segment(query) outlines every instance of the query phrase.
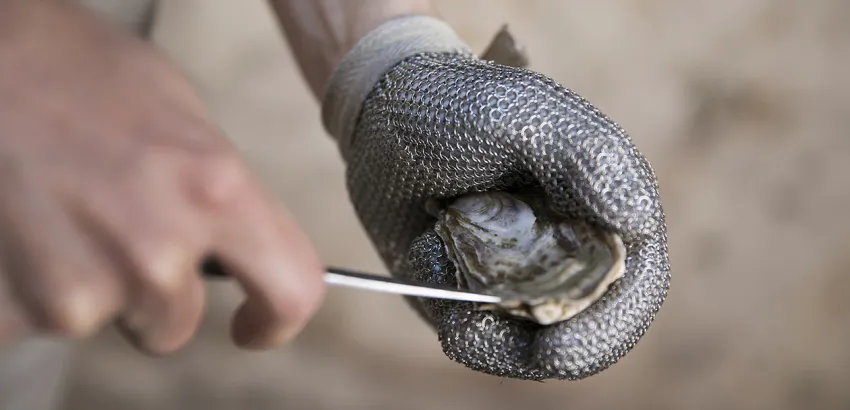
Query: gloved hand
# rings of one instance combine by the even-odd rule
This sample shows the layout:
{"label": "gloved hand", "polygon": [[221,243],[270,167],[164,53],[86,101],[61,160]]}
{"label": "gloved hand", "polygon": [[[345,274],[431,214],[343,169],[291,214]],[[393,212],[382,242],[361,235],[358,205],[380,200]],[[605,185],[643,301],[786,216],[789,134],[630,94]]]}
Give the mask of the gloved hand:
{"label": "gloved hand", "polygon": [[331,80],[323,102],[323,117],[326,127],[337,140],[347,165],[347,185],[357,214],[392,275],[434,283],[455,285],[454,269],[439,238],[431,230],[435,220],[425,210],[427,200],[449,198],[473,191],[502,190],[534,185],[543,187],[560,213],[588,219],[621,234],[628,248],[627,272],[600,301],[568,321],[545,327],[476,309],[470,303],[411,299],[412,306],[436,328],[446,356],[473,369],[494,375],[524,379],[581,379],[607,368],[632,349],[649,326],[667,294],[670,279],[667,252],[665,223],[654,172],[623,130],[584,99],[539,73],[477,59],[446,24],[432,17],[403,17],[383,24],[361,40],[345,58]]}

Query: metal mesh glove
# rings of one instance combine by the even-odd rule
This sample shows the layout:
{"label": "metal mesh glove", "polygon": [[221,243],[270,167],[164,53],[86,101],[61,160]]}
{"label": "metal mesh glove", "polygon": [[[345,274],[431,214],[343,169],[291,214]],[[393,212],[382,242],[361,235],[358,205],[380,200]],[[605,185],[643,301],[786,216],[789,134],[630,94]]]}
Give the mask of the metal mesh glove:
{"label": "metal mesh glove", "polygon": [[[436,328],[446,356],[472,369],[498,376],[526,379],[581,379],[605,369],[627,353],[646,331],[665,298],[670,281],[665,224],[653,170],[622,129],[578,95],[540,74],[520,68],[503,66],[473,57],[441,22],[417,16],[387,23],[365,38],[349,55],[331,82],[324,107],[325,123],[339,141],[346,163],[349,194],[362,223],[392,275],[433,283],[456,285],[455,270],[440,239],[432,232],[435,220],[424,210],[427,200],[449,198],[472,191],[505,190],[534,185],[543,187],[560,213],[592,220],[621,234],[628,248],[627,272],[600,301],[568,321],[545,327],[486,311],[478,311],[471,303],[409,299],[418,312]],[[339,86],[356,82],[368,90],[360,93]],[[409,48],[411,36],[420,43]],[[421,40],[437,37],[438,41]]]}

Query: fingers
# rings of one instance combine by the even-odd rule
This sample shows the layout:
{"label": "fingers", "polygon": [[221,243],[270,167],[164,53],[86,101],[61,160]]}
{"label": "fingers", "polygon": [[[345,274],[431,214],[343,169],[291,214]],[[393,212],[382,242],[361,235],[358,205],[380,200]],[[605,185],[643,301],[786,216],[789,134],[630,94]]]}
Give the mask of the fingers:
{"label": "fingers", "polygon": [[[410,167],[405,156],[414,151],[428,160],[429,167],[401,168],[415,175],[421,171],[425,180],[440,180],[440,197],[455,195],[471,188],[486,189],[507,183],[510,189],[536,182],[546,189],[556,209],[571,216],[592,218],[623,234],[628,239],[655,235],[664,229],[655,173],[623,129],[585,99],[548,77],[523,69],[488,64],[455,56],[446,55],[441,57],[408,60],[394,70],[394,85],[381,95],[380,104],[365,106],[359,126],[358,143],[351,148],[356,151],[358,161],[372,161],[387,169],[391,166]],[[412,104],[416,127],[438,133],[441,137],[432,139],[408,130],[410,118],[393,114]],[[387,133],[405,135],[391,150],[371,141]],[[440,116],[426,116],[433,108],[419,101],[441,100],[440,96],[452,102],[439,110]],[[427,77],[433,83],[449,82],[459,85],[462,89],[421,87],[420,80]],[[380,187],[410,183],[396,180],[396,172],[369,178],[386,178],[390,183],[375,184]],[[386,130],[385,115],[394,115],[390,131]],[[459,124],[445,130],[446,123]]]}
{"label": "fingers", "polygon": [[669,266],[663,243],[659,241],[653,241],[640,245],[629,246],[629,256],[624,277],[613,286],[605,297],[572,320],[540,329],[532,349],[537,353],[539,362],[547,374],[557,378],[580,379],[593,375],[611,366],[633,349],[648,329],[666,297],[670,279]]}
{"label": "fingers", "polygon": [[201,320],[204,305],[203,284],[198,270],[203,260],[212,255],[220,261],[227,273],[238,281],[247,294],[247,300],[234,317],[233,338],[240,346],[260,349],[273,347],[290,340],[302,329],[319,304],[324,288],[321,263],[303,233],[285,216],[262,190],[235,153],[226,151],[193,155],[188,161],[163,152],[158,163],[149,164],[144,185],[126,193],[135,199],[121,209],[104,206],[90,214],[116,222],[100,238],[101,245],[124,242],[123,247],[112,252],[134,289],[128,308],[121,316],[119,326],[131,342],[144,351],[153,354],[167,354],[183,346],[195,332]]}
{"label": "fingers", "polygon": [[102,270],[104,275],[123,284],[124,288],[122,310],[111,318],[116,320],[119,329],[133,345],[143,352],[153,355],[163,355],[176,351],[190,341],[201,321],[204,302],[204,287],[198,272],[199,261],[206,255],[210,241],[207,215],[188,200],[180,170],[191,165],[191,161],[164,155],[151,155],[141,167],[134,167],[132,173],[104,176],[79,185],[78,191],[84,195],[73,195],[67,188],[62,202],[75,221],[78,231],[86,235],[92,248],[110,260],[110,268]]}
{"label": "fingers", "polygon": [[[200,280],[189,278],[182,285],[171,292],[153,291],[144,292],[136,302],[133,309],[119,319],[117,323],[119,331],[139,350],[152,355],[162,355],[174,352],[189,342],[192,337],[196,332],[201,322],[203,312],[205,288]],[[191,273],[187,272],[187,278]]]}
{"label": "fingers", "polygon": [[[435,323],[444,352],[448,357],[473,369],[494,375],[525,379],[581,379],[597,373],[612,365],[633,348],[646,331],[665,299],[670,277],[668,261],[662,241],[651,241],[629,247],[625,275],[598,302],[569,320],[549,326],[541,326],[493,312],[476,310],[473,304],[457,302],[417,299],[417,305],[428,319]],[[416,239],[411,247],[410,264],[414,279],[446,285],[455,285],[454,268],[436,234],[429,232]]]}
{"label": "fingers", "polygon": [[[457,287],[456,270],[447,253],[443,241],[432,231],[430,230],[413,240],[408,257],[410,268],[404,272],[410,272],[410,279],[428,284],[433,284],[452,287]],[[445,311],[446,311],[457,302],[447,300],[426,298],[410,298],[413,303],[432,324],[440,322]]]}
{"label": "fingers", "polygon": [[[445,354],[450,358],[474,370],[481,371],[499,376],[508,376],[535,379],[545,378],[536,370],[534,358],[536,351],[530,348],[535,338],[536,326],[502,317],[492,312],[476,310],[475,304],[434,299],[417,299],[418,305],[429,320],[436,324],[440,341]],[[456,286],[455,267],[450,261],[441,240],[434,232],[430,231],[415,239],[411,247],[410,260],[412,279],[427,283],[449,286]]]}
{"label": "fingers", "polygon": [[4,233],[0,240],[0,340],[11,340],[26,331],[46,332],[74,338],[89,336],[107,322],[117,319],[120,328],[130,341],[142,351],[157,355],[171,353],[187,343],[200,324],[204,303],[204,286],[198,269],[209,254],[217,256],[245,290],[248,298],[233,320],[233,339],[242,346],[259,349],[272,347],[292,339],[300,331],[317,308],[324,292],[323,267],[306,237],[260,188],[234,153],[226,153],[212,158],[177,159],[169,154],[127,173],[103,174],[80,182],[80,178],[52,181],[59,189],[46,191],[43,184],[20,184],[13,199],[0,201],[0,228]]}
{"label": "fingers", "polygon": [[568,214],[596,219],[629,238],[657,234],[662,227],[661,208],[654,171],[623,129],[583,98],[541,74],[516,71],[524,84],[520,99],[526,102],[513,108],[521,114],[514,130],[525,142],[516,148],[526,167],[548,192],[556,208]]}
{"label": "fingers", "polygon": [[174,352],[186,344],[195,333],[202,319],[204,303],[204,286],[197,272],[198,261],[203,257],[203,249],[197,242],[193,243],[189,241],[169,243],[168,239],[179,238],[177,235],[161,237],[161,241],[149,240],[140,243],[147,244],[152,251],[138,251],[143,245],[136,245],[135,250],[125,254],[120,265],[129,285],[137,289],[131,295],[127,308],[118,320],[119,328],[131,343],[141,351],[154,355],[161,355]]}
{"label": "fingers", "polygon": [[199,190],[209,203],[217,203],[220,209],[216,222],[211,251],[223,266],[227,274],[236,279],[246,293],[246,300],[236,313],[232,326],[232,337],[238,346],[255,349],[267,349],[289,341],[302,329],[318,307],[324,295],[323,266],[307,237],[296,225],[260,187],[256,181],[248,177],[248,171],[240,163],[230,163],[223,169],[210,174],[217,182],[214,190]]}
{"label": "fingers", "polygon": [[[594,305],[567,321],[544,328],[504,316],[478,311],[471,304],[415,299],[414,304],[438,330],[445,352],[453,359],[485,372],[520,378],[581,378],[607,367],[632,348],[643,333],[660,305],[669,282],[663,216],[654,171],[621,128],[584,99],[549,78],[533,72],[478,62],[461,56],[444,55],[409,58],[384,76],[393,78],[363,107],[354,140],[346,152],[351,164],[348,175],[353,200],[384,260],[394,266],[393,275],[411,275],[420,280],[452,283],[453,267],[442,255],[442,247],[421,236],[409,250],[410,239],[430,223],[419,209],[424,198],[446,199],[469,191],[509,190],[537,184],[542,185],[556,210],[570,216],[591,220],[620,233],[629,248],[626,275]],[[411,250],[406,264],[399,264],[400,252]],[[393,144],[386,144],[387,135],[398,136]],[[441,97],[449,103],[433,105]]]}
{"label": "fingers", "polygon": [[507,318],[494,313],[476,310],[467,304],[456,304],[446,311],[438,327],[438,334],[443,350],[447,357],[474,370],[483,372],[496,376],[536,380],[544,379],[550,376],[542,372],[538,367],[539,363],[537,358],[540,350],[533,347],[537,329],[536,326]]}
{"label": "fingers", "polygon": [[5,292],[0,293],[0,308],[5,312],[0,317],[0,339],[9,340],[25,331],[36,330],[71,338],[81,338],[90,335],[122,308],[122,282],[112,275],[109,260],[95,250],[63,211],[53,202],[43,200],[36,190],[21,186],[16,192],[16,200],[3,202],[1,227],[4,231],[0,245],[0,270],[3,274]]}
{"label": "fingers", "polygon": [[217,254],[221,259],[229,273],[237,279],[246,293],[247,299],[234,317],[232,335],[235,342],[242,347],[260,349],[270,348],[289,341],[301,331],[320,304],[325,288],[323,280],[324,269],[305,236],[291,220],[271,207],[271,203],[258,201],[254,204],[247,204],[240,220],[234,219],[233,224],[222,230]]}
{"label": "fingers", "polygon": [[[516,358],[484,349],[449,336],[461,332],[469,332],[473,340],[487,340],[497,336],[490,329],[502,331],[498,325],[486,326],[480,313],[466,313],[456,309],[443,313],[440,328],[444,349],[460,359],[474,363],[477,356],[486,355],[497,358],[482,370],[489,373],[502,374],[509,368],[518,378],[533,374],[547,378],[580,379],[594,374],[613,364],[635,346],[649,326],[665,297],[669,283],[664,218],[655,175],[649,164],[622,129],[587,101],[542,75],[515,71],[523,84],[519,99],[526,103],[507,102],[518,115],[511,118],[515,133],[508,139],[523,141],[513,145],[523,165],[546,190],[554,208],[566,214],[598,222],[620,233],[628,246],[627,273],[600,300],[568,321],[537,329],[532,343],[521,337],[504,342],[504,349],[529,351],[529,356]],[[516,326],[508,326],[507,334],[517,334]]]}

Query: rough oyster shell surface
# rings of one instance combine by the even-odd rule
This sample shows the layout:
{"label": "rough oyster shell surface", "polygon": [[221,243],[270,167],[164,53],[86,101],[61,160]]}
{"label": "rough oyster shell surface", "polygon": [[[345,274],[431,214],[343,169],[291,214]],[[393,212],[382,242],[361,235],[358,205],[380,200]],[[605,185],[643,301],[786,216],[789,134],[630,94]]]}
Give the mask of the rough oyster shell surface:
{"label": "rough oyster shell surface", "polygon": [[481,308],[496,309],[546,325],[569,319],[588,307],[600,298],[614,281],[621,277],[625,269],[625,247],[618,234],[605,231],[585,221],[569,219],[552,212],[542,192],[526,191],[521,193],[494,192],[470,193],[454,199],[437,212],[436,232],[445,244],[450,258],[456,266],[459,286],[471,291],[500,296],[504,301],[497,306],[485,305]]}

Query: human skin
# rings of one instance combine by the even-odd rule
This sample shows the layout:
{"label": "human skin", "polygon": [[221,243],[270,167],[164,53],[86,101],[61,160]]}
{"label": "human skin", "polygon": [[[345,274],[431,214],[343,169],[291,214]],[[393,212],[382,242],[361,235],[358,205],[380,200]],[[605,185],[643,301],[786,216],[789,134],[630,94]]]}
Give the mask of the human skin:
{"label": "human skin", "polygon": [[[195,331],[204,297],[195,270],[203,257],[214,255],[247,291],[248,301],[234,320],[234,340],[243,347],[268,348],[288,341],[300,331],[322,298],[321,267],[304,234],[280,211],[251,176],[235,152],[206,117],[200,101],[173,66],[146,44],[106,24],[67,0],[0,0],[0,343],[34,331],[82,338],[114,319],[141,350],[162,354],[178,349]],[[642,336],[666,295],[669,279],[664,222],[652,170],[614,123],[615,137],[594,129],[540,136],[554,142],[557,152],[611,160],[607,173],[585,173],[574,158],[561,157],[546,174],[548,184],[562,185],[562,169],[579,169],[574,181],[588,180],[584,196],[562,190],[555,193],[589,202],[582,205],[638,243],[633,285],[579,320],[531,333],[506,321],[495,322],[468,310],[418,309],[439,330],[446,355],[479,371],[522,378],[584,378],[614,363]],[[345,70],[326,96],[325,88],[340,61],[365,34],[395,16],[435,14],[427,1],[351,0],[270,0],[313,95],[323,102],[323,121],[336,139],[345,140],[345,131],[327,126],[341,118],[334,102],[352,108],[364,101],[356,89],[374,86]],[[403,185],[404,180],[373,183],[375,175],[393,175],[392,169],[415,170],[420,174],[462,167],[468,156],[449,157],[457,161],[421,167],[408,161],[392,164],[397,147],[388,148],[386,124],[373,121],[360,136],[360,176],[353,177],[352,200],[360,215],[397,213],[387,226],[415,225],[417,207],[397,206],[407,200],[365,188]],[[398,239],[381,232],[381,220],[363,221],[385,259],[399,260],[410,237]],[[563,92],[542,97],[549,102],[560,98],[567,110],[608,124],[581,102]],[[364,43],[373,47],[353,53],[379,66],[391,60],[381,53],[397,51],[383,43]],[[395,270],[393,274],[416,272],[428,280],[435,279],[433,258],[440,248],[429,248],[420,268]],[[399,77],[410,84],[425,74],[442,74],[441,61],[432,61]],[[470,62],[462,62],[461,76],[470,81],[492,76]],[[473,134],[457,136],[460,143],[486,140],[486,130],[473,128]],[[411,136],[429,152],[435,149],[426,133]],[[512,332],[495,353],[486,340]],[[522,72],[514,77],[538,82],[537,92],[552,85]],[[640,193],[635,207],[622,209],[630,192]],[[544,158],[524,156],[521,160],[550,167]],[[467,189],[462,178],[444,185]],[[610,338],[597,346],[585,343],[601,336]],[[518,153],[534,148],[510,142]],[[407,19],[384,27],[407,27]],[[365,120],[380,118],[366,108]],[[379,99],[371,107],[385,108],[388,103]],[[422,99],[440,98],[429,91]],[[399,30],[383,38],[397,39]],[[603,190],[613,184],[625,189]]]}
{"label": "human skin", "polygon": [[340,61],[363,36],[387,20],[404,15],[424,15],[437,16],[436,10],[430,1],[424,0],[269,0],[303,75],[315,97],[321,101],[327,83]]}
{"label": "human skin", "polygon": [[[245,290],[247,300],[236,313],[232,328],[233,341],[243,348],[266,349],[284,344],[301,332],[324,295],[323,267],[307,236],[256,180],[235,149],[210,120],[200,99],[174,64],[151,46],[68,0],[0,0],[0,259],[0,346],[34,334],[56,335],[73,339],[84,338],[115,322],[132,344],[145,353],[160,355],[176,351],[192,338],[200,322],[204,304],[204,288],[196,269],[204,258],[214,255]],[[271,2],[313,93],[318,97],[337,63],[361,36],[385,20],[403,14],[431,12],[426,1],[277,1]]]}

